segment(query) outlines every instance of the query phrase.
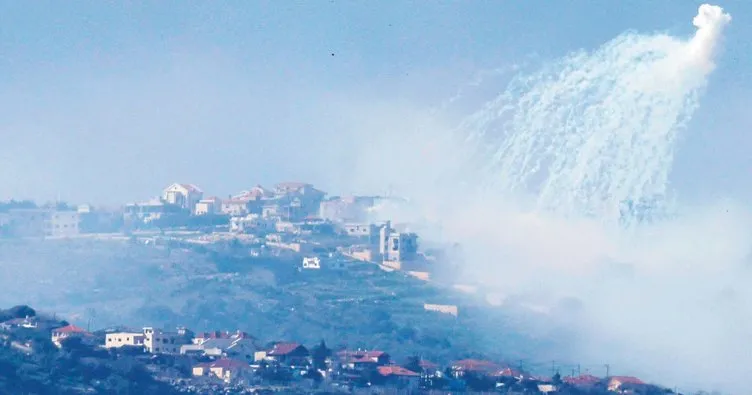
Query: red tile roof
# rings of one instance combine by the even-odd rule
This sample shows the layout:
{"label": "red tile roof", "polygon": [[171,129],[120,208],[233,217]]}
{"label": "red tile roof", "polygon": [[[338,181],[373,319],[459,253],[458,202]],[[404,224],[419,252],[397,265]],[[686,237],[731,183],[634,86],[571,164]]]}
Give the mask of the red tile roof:
{"label": "red tile roof", "polygon": [[566,383],[577,386],[584,385],[592,385],[596,384],[602,380],[596,376],[588,375],[581,375],[576,377],[566,377],[561,380]]}
{"label": "red tile roof", "polygon": [[70,325],[58,328],[57,328],[52,331],[55,333],[87,333],[87,331],[79,327],[73,325]]}
{"label": "red tile roof", "polygon": [[421,376],[417,373],[402,367],[394,365],[389,366],[382,366],[378,367],[378,371],[380,375],[385,376],[390,376],[411,377],[417,377]]}
{"label": "red tile roof", "polygon": [[273,347],[268,353],[268,355],[273,356],[281,356],[288,355],[297,349],[302,346],[297,343],[276,343]]}
{"label": "red tile roof", "polygon": [[498,370],[501,368],[496,364],[490,361],[467,359],[463,360],[457,361],[452,364],[452,368],[456,370],[472,371],[489,372]]}
{"label": "red tile roof", "polygon": [[522,371],[512,368],[508,367],[499,370],[494,373],[493,376],[498,377],[520,377],[525,375]]}

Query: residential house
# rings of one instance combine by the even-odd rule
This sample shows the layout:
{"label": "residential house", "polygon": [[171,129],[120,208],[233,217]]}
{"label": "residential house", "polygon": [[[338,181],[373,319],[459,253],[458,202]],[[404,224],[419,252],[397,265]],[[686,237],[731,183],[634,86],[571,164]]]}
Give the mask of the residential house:
{"label": "residential house", "polygon": [[228,357],[249,360],[253,360],[254,355],[258,348],[256,344],[256,339],[244,332],[239,331],[234,333],[224,332],[213,332],[206,334],[201,334],[194,338],[192,344],[181,345],[180,354],[190,354],[197,353],[205,356],[220,357]]}
{"label": "residential house", "polygon": [[23,318],[18,318],[5,321],[0,324],[0,330],[7,331],[14,329],[23,328],[34,329],[38,327],[38,321],[36,317],[28,317]]}
{"label": "residential house", "polygon": [[278,206],[283,209],[277,211],[277,215],[281,215],[289,221],[299,221],[306,217],[318,214],[320,209],[320,205],[326,194],[326,193],[313,187],[312,184],[297,182],[285,182],[275,185],[274,192],[278,202]]}
{"label": "residential house", "polygon": [[233,199],[237,199],[242,200],[251,201],[255,202],[274,198],[274,192],[265,188],[260,185],[256,185],[250,189],[242,192],[232,197]]}
{"label": "residential house", "polygon": [[620,393],[624,393],[624,391],[647,385],[643,381],[635,377],[627,376],[613,376],[608,379],[607,390]]}
{"label": "residential house", "polygon": [[502,367],[492,362],[483,360],[467,359],[454,362],[451,366],[452,375],[456,378],[460,378],[469,373],[486,376],[490,376],[499,371]]}
{"label": "residential house", "polygon": [[146,337],[144,332],[114,332],[105,334],[105,348],[118,348],[126,346],[137,347],[144,347],[145,343]]}
{"label": "residential house", "polygon": [[197,202],[194,209],[194,214],[198,216],[199,215],[213,215],[221,213],[222,209],[222,200],[217,197],[208,197],[210,198],[203,199]]}
{"label": "residential house", "polygon": [[193,376],[210,376],[218,378],[226,382],[232,382],[249,377],[252,372],[250,365],[247,362],[240,360],[226,358],[222,358],[213,362],[207,363],[202,363],[194,366],[192,370]]}
{"label": "residential house", "polygon": [[193,184],[174,183],[163,190],[162,199],[165,203],[178,206],[187,211],[193,212],[197,203],[202,200],[203,192],[200,188]]}
{"label": "residential house", "polygon": [[80,214],[76,211],[71,210],[69,211],[49,211],[45,217],[44,224],[44,232],[46,237],[65,237],[79,235]]}
{"label": "residential house", "polygon": [[376,197],[354,196],[348,197],[335,197],[324,200],[320,203],[319,214],[320,218],[334,222],[344,223],[351,222],[361,223],[367,221],[369,210],[375,205]]}
{"label": "residential house", "polygon": [[61,347],[63,345],[60,343],[66,339],[75,337],[86,338],[91,338],[91,333],[81,328],[74,325],[68,325],[63,327],[53,329],[51,332],[51,340],[57,347]]}
{"label": "residential house", "polygon": [[230,229],[232,232],[245,233],[251,232],[252,233],[265,233],[274,232],[276,227],[274,221],[264,218],[257,214],[249,214],[243,217],[238,216],[230,218]]}
{"label": "residential house", "polygon": [[221,202],[220,213],[234,217],[240,217],[245,216],[251,214],[252,208],[251,204],[248,200],[242,199],[232,198]]}
{"label": "residential house", "polygon": [[308,365],[309,350],[305,347],[297,343],[275,343],[272,348],[264,353],[263,359],[274,361],[284,365],[293,366],[303,366]]}
{"label": "residential house", "polygon": [[383,263],[399,270],[403,261],[410,261],[417,258],[418,240],[417,234],[413,233],[407,233],[397,232],[391,227],[391,223],[388,221],[381,228],[379,234],[379,252],[382,258]]}
{"label": "residential house", "polygon": [[375,350],[370,351],[362,350],[351,351],[349,350],[344,350],[336,353],[340,364],[340,369],[355,371],[374,370],[378,367],[390,364],[390,356],[386,352]]}
{"label": "residential house", "polygon": [[561,380],[565,383],[581,389],[587,389],[591,388],[595,386],[603,380],[595,376],[586,374],[587,375],[583,375],[571,377],[565,377]]}
{"label": "residential house", "polygon": [[183,209],[179,206],[174,204],[170,204],[158,199],[154,199],[136,203],[130,203],[125,206],[123,214],[125,221],[136,221],[146,223],[152,222],[166,216],[178,214]]}
{"label": "residential house", "polygon": [[143,328],[144,340],[144,346],[147,352],[157,354],[161,353],[166,354],[178,354],[182,345],[190,343],[193,334],[185,328],[178,328],[178,332],[172,332],[164,331],[150,327]]}
{"label": "residential house", "polygon": [[421,374],[409,370],[403,367],[395,365],[389,365],[387,366],[381,366],[377,367],[378,374],[385,380],[385,384],[402,388],[417,389],[419,385]]}
{"label": "residential house", "polygon": [[43,237],[48,214],[49,210],[41,208],[20,208],[18,209],[12,209],[8,211],[9,218],[7,224],[9,234],[16,237]]}
{"label": "residential house", "polygon": [[302,263],[302,268],[305,269],[321,269],[321,262],[319,257],[304,257]]}
{"label": "residential house", "polygon": [[545,394],[556,393],[558,389],[556,385],[548,383],[542,383],[544,384],[539,384],[537,385],[538,389],[539,392]]}

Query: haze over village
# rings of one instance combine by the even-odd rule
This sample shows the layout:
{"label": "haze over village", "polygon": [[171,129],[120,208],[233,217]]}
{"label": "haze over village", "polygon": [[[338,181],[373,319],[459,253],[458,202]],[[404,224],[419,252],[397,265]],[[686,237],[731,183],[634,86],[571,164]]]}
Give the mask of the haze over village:
{"label": "haze over village", "polygon": [[[230,248],[235,259],[241,259],[244,265],[271,265],[293,270],[317,282],[313,273],[337,277],[348,271],[357,271],[359,276],[374,276],[373,272],[363,272],[362,264],[372,265],[377,271],[403,275],[464,294],[477,294],[477,285],[457,282],[462,255],[460,245],[421,247],[418,234],[410,231],[409,225],[375,220],[387,206],[401,206],[407,202],[399,197],[362,196],[334,197],[306,182],[283,182],[268,188],[258,185],[224,198],[209,196],[196,184],[172,183],[153,198],[127,203],[115,210],[64,202],[37,205],[30,201],[9,201],[0,205],[0,226],[3,242],[72,243],[89,240],[118,243],[161,251],[216,251]],[[521,363],[512,364],[484,358],[442,359],[437,363],[406,349],[386,350],[339,345],[333,350],[324,343],[307,345],[291,340],[266,342],[241,328],[233,330],[219,329],[206,319],[200,332],[181,326],[144,326],[141,330],[110,322],[107,327],[96,329],[102,319],[90,308],[85,314],[61,313],[75,322],[59,321],[57,312],[38,313],[25,305],[7,310],[0,337],[11,350],[33,356],[39,335],[49,334],[49,341],[61,350],[78,350],[96,359],[108,354],[120,358],[159,355],[169,359],[143,360],[156,379],[180,391],[233,391],[237,393],[268,391],[302,393],[316,388],[352,392],[376,389],[381,393],[414,393],[431,390],[478,391],[502,390],[509,393],[591,393],[595,391],[624,392],[636,388],[645,393],[661,393],[665,390],[628,375],[593,375],[587,367],[561,373],[571,365],[553,363],[551,375],[535,375]],[[418,306],[430,321],[437,315],[456,320],[462,312],[457,304],[446,304],[443,297],[424,297]],[[156,320],[158,325],[172,320],[166,316]],[[396,296],[400,286],[396,286],[386,292]]]}
{"label": "haze over village", "polygon": [[752,74],[752,1],[718,5],[686,0],[607,2],[525,0],[497,2],[87,2],[42,4],[0,1],[0,247],[0,395],[145,394],[512,394],[747,395],[752,358],[745,346],[752,331],[752,189],[749,183]]}

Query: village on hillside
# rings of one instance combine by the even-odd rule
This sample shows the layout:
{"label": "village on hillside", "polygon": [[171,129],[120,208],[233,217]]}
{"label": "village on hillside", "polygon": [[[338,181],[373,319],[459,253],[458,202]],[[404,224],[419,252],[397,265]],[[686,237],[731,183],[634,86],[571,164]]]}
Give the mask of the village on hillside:
{"label": "village on hillside", "polygon": [[225,199],[214,196],[206,198],[202,189],[192,184],[175,183],[165,188],[158,197],[140,202],[128,203],[116,209],[97,208],[86,204],[75,206],[60,202],[41,206],[29,201],[13,201],[0,203],[0,238],[40,238],[55,239],[93,237],[132,237],[147,243],[174,238],[193,243],[208,243],[231,240],[250,245],[249,253],[255,256],[274,256],[291,253],[300,255],[301,267],[305,269],[319,269],[323,266],[337,266],[336,256],[377,263],[390,270],[403,270],[419,278],[429,279],[431,265],[437,259],[437,255],[418,251],[418,235],[406,230],[406,224],[393,224],[389,221],[374,222],[373,215],[382,206],[401,203],[402,199],[370,196],[328,197],[326,193],[307,183],[285,182],[268,189],[258,185]]}
{"label": "village on hillside", "polygon": [[[291,341],[262,344],[253,336],[240,330],[232,332],[218,331],[195,333],[185,327],[167,331],[156,328],[105,330],[92,332],[51,316],[37,313],[27,306],[17,306],[7,310],[0,310],[0,351],[5,350],[30,358],[40,352],[73,354],[76,361],[88,360],[89,366],[130,359],[142,362],[155,379],[186,393],[259,393],[270,392],[293,393],[320,393],[355,392],[391,394],[474,392],[498,392],[512,394],[585,394],[611,393],[634,394],[661,394],[674,392],[644,382],[634,377],[620,376],[597,377],[581,371],[575,375],[564,375],[557,371],[551,376],[545,377],[532,375],[519,366],[479,359],[462,359],[442,367],[417,355],[402,362],[393,361],[388,350],[329,349],[324,341],[311,347]],[[45,342],[55,347],[45,347]]]}
{"label": "village on hillside", "polygon": [[[158,197],[141,202],[129,203],[116,210],[62,203],[40,205],[27,201],[11,201],[0,204],[0,240],[36,239],[47,240],[83,239],[87,238],[128,241],[145,246],[186,245],[197,247],[227,243],[242,247],[240,251],[255,259],[280,259],[295,262],[300,272],[344,271],[355,262],[369,263],[386,271],[397,271],[423,281],[443,281],[464,293],[474,293],[474,286],[454,283],[462,253],[457,245],[446,248],[419,248],[419,237],[408,226],[379,218],[379,208],[405,203],[397,198],[368,196],[330,197],[309,183],[279,183],[270,189],[257,186],[224,199],[206,196],[197,185],[177,183],[167,186]],[[300,386],[307,382],[347,391],[363,388],[388,388],[401,391],[499,391],[509,393],[596,393],[609,391],[623,393],[662,393],[666,392],[633,377],[611,376],[600,378],[585,372],[562,374],[553,371],[548,377],[531,375],[522,366],[481,359],[462,359],[443,367],[417,356],[401,363],[391,360],[390,350],[328,349],[325,343],[314,345],[297,344],[294,339],[266,344],[242,330],[195,333],[187,328],[117,328],[95,331],[66,323],[62,325],[30,315],[20,315],[0,322],[0,339],[11,349],[24,354],[32,354],[34,345],[17,334],[28,330],[40,333],[58,348],[66,348],[66,342],[92,350],[107,350],[115,359],[120,355],[135,355],[149,361],[156,376],[190,392],[202,388],[256,390],[262,386]],[[460,314],[458,306],[427,301],[421,309],[456,317]]]}

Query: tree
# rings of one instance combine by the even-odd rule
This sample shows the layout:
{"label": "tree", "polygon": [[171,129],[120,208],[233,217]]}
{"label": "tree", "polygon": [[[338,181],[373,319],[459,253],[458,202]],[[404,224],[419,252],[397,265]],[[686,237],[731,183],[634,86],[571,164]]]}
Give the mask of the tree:
{"label": "tree", "polygon": [[326,362],[327,358],[331,357],[332,351],[328,349],[323,339],[319,345],[315,346],[311,351],[311,356],[312,360],[313,368],[317,370],[326,370],[327,367]]}
{"label": "tree", "polygon": [[418,373],[422,373],[422,368],[420,365],[420,357],[416,356],[410,356],[412,357],[408,357],[408,360],[405,366],[405,368],[411,371]]}
{"label": "tree", "polygon": [[552,381],[554,385],[560,385],[562,381],[561,380],[561,376],[558,370],[552,378]]}

